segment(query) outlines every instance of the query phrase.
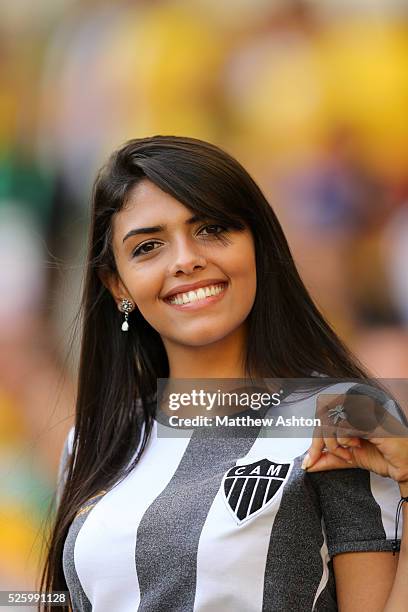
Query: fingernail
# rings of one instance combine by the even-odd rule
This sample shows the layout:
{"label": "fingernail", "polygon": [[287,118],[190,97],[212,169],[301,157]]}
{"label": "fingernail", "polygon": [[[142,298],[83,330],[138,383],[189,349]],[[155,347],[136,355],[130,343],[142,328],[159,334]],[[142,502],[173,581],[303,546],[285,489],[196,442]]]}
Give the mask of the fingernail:
{"label": "fingernail", "polygon": [[305,456],[303,461],[301,465],[301,469],[305,470],[310,466],[311,462],[311,458],[308,452]]}

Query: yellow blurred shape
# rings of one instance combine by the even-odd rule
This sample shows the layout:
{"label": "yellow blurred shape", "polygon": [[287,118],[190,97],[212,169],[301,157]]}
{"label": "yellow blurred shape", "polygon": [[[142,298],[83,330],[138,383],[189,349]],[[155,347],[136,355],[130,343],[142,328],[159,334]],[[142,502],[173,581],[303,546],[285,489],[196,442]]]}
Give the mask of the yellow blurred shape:
{"label": "yellow blurred shape", "polygon": [[21,439],[24,434],[24,426],[22,418],[19,414],[17,405],[10,395],[0,388],[0,446],[12,445],[21,440]]}
{"label": "yellow blurred shape", "polygon": [[327,124],[346,124],[354,128],[360,139],[363,154],[375,163],[386,164],[396,158],[405,159],[408,154],[408,28],[390,23],[349,21],[327,29],[321,39],[320,54],[323,78],[325,83],[325,112]]}
{"label": "yellow blurred shape", "polygon": [[150,8],[142,14],[137,11],[130,14],[126,23],[115,35],[109,54],[110,70],[114,70],[119,87],[123,91],[126,102],[127,134],[142,136],[154,133],[191,135],[211,140],[215,139],[214,95],[217,89],[219,64],[222,60],[222,38],[216,28],[199,12],[195,12],[188,7],[168,3]]}
{"label": "yellow blurred shape", "polygon": [[2,552],[2,558],[7,561],[7,570],[12,574],[21,574],[28,570],[36,570],[39,557],[39,525],[29,516],[27,511],[18,506],[10,504],[0,504],[0,549]]}

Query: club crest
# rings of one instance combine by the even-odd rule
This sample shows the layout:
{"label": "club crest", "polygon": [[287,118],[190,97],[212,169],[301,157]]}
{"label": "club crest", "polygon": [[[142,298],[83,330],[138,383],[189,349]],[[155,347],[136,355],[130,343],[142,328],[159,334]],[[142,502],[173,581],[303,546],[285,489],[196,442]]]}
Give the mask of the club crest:
{"label": "club crest", "polygon": [[222,485],[225,500],[229,509],[238,523],[242,523],[256,514],[264,510],[266,506],[270,505],[279,490],[288,478],[292,463],[276,463],[265,458],[250,464],[234,466],[225,474]]}

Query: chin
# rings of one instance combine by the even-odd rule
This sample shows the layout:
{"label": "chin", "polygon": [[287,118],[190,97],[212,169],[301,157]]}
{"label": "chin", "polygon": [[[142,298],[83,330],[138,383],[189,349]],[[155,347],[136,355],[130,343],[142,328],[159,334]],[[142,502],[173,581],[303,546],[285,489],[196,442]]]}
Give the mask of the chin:
{"label": "chin", "polygon": [[231,334],[235,330],[233,329],[226,331],[225,328],[217,334],[214,329],[208,330],[204,330],[197,332],[193,332],[188,334],[184,334],[182,338],[178,338],[177,341],[180,345],[181,344],[188,346],[196,346],[194,347],[206,346],[222,341],[225,337]]}

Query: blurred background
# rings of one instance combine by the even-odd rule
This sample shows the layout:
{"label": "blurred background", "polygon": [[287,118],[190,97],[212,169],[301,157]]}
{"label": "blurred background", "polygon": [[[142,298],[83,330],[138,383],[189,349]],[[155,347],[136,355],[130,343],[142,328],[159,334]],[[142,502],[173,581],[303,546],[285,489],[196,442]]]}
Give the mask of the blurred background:
{"label": "blurred background", "polygon": [[324,314],[375,375],[388,378],[408,377],[408,4],[401,0],[128,0],[4,0],[0,12],[0,589],[33,588],[38,572],[43,522],[53,494],[62,444],[73,419],[79,338],[74,325],[79,302],[88,223],[89,194],[95,173],[111,151],[129,138],[157,134],[189,135],[216,143],[237,157],[260,184],[281,221],[305,283]]}

